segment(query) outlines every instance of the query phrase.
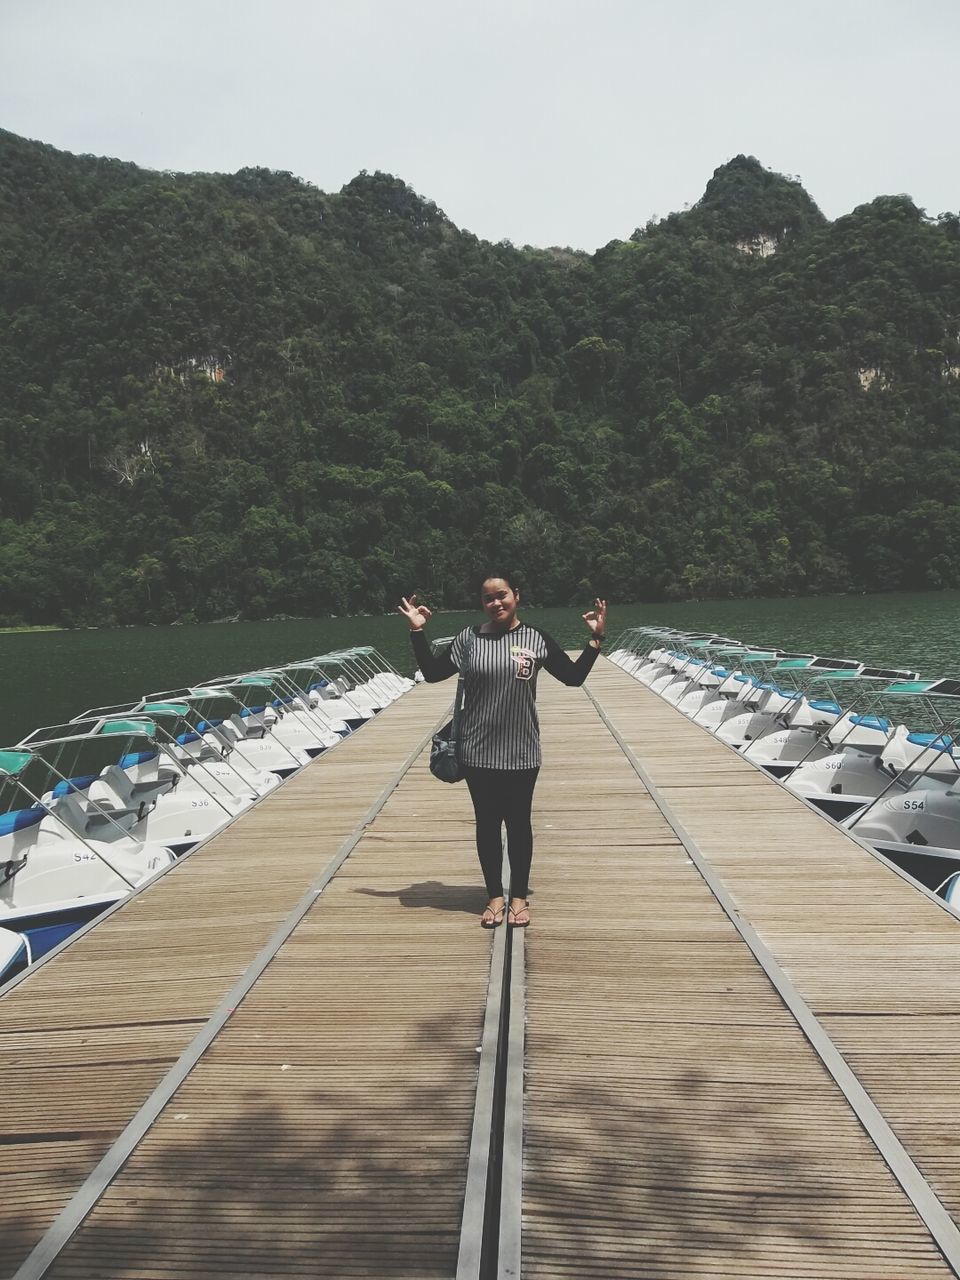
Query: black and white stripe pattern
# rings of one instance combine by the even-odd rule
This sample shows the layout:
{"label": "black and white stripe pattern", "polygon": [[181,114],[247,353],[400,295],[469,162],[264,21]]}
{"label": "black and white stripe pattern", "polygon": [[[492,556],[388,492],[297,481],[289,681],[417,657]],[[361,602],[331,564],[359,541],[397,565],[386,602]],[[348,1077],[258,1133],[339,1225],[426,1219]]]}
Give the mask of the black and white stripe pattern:
{"label": "black and white stripe pattern", "polygon": [[[547,659],[548,649],[544,635],[532,626],[522,624],[509,632],[489,635],[475,632],[464,676],[465,703],[461,724],[461,761],[469,767],[510,770],[538,768],[541,763],[539,724],[536,706],[536,682],[539,669]],[[464,630],[455,639],[451,647],[451,660],[459,672],[463,663],[468,631]]]}
{"label": "black and white stripe pattern", "polygon": [[477,627],[464,629],[455,638],[449,649],[434,653],[422,630],[411,632],[414,651],[424,677],[431,682],[447,679],[461,669],[471,630],[473,638],[464,673],[465,699],[460,728],[460,763],[471,768],[514,770],[539,768],[541,764],[539,725],[536,707],[536,685],[539,669],[544,668],[566,685],[582,685],[597,656],[597,649],[587,646],[574,663],[551,637],[534,626],[522,623],[506,633],[484,633]]}

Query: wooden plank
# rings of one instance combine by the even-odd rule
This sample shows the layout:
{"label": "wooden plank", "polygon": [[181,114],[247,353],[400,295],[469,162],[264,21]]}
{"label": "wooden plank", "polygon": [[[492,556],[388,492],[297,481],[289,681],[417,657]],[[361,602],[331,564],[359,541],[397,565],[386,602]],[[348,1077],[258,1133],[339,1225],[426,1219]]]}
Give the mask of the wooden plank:
{"label": "wooden plank", "polygon": [[[0,999],[0,1068],[5,1084],[5,1106],[0,1120],[0,1274],[12,1272],[195,1033],[403,761],[413,742],[449,703],[450,693],[441,686],[420,686],[389,707],[365,727],[283,785],[204,848]],[[62,1150],[62,1160],[42,1167],[40,1194],[28,1212],[14,1202],[22,1171],[51,1140]]]}
{"label": "wooden plank", "polygon": [[[594,711],[584,697],[544,684],[542,691],[546,765],[538,791],[534,921],[527,942],[527,1032],[523,1275],[527,1277],[815,1276],[904,1277],[951,1274],[914,1211],[793,1020],[703,882],[614,742],[596,730]],[[689,814],[708,848],[715,834],[736,833],[738,850],[754,832],[755,813],[739,823],[732,803],[727,816],[708,794],[681,785],[669,793],[671,806],[689,796]],[[633,711],[635,682],[604,662],[591,677],[593,693],[615,708],[618,727],[628,723],[641,752],[652,738],[647,716]],[[590,790],[593,776],[615,784],[621,813],[658,844],[654,860],[594,818],[602,803]],[[562,802],[580,843],[556,844],[545,824]],[[684,937],[691,919],[714,932]],[[696,756],[689,748],[676,767],[689,771]],[[756,857],[748,864],[761,884],[764,862]],[[754,808],[777,813],[767,798]]]}
{"label": "wooden plank", "polygon": [[147,1275],[161,1264],[169,1275],[281,1274],[450,1276],[455,1272],[491,935],[476,926],[485,898],[472,851],[471,813],[465,788],[447,788],[443,800],[457,849],[420,842],[402,815],[412,801],[430,803],[440,788],[421,761],[369,829],[408,830],[385,867],[380,842],[364,836],[350,858],[350,874],[335,877],[192,1072],[50,1272],[53,1277]]}
{"label": "wooden plank", "polygon": [[[532,928],[528,931],[523,1273],[527,1277],[887,1277],[898,1280],[950,1275],[928,1232],[584,693],[541,682],[546,765],[537,794]],[[48,1274],[65,1277],[348,1276],[453,1277],[491,936],[475,926],[482,900],[465,789],[437,786],[421,760],[370,826],[349,859],[231,1017]],[[89,936],[62,956],[65,984],[34,974],[32,1001],[0,1002],[7,1079],[20,1080],[9,1124],[6,1224],[28,1223],[7,1253],[12,1259],[61,1204],[216,1003],[371,798],[371,789],[451,696],[442,686],[418,690],[277,793],[273,821],[261,805],[194,860],[209,866],[187,883],[188,863]],[[680,741],[686,721],[619,670],[601,662],[590,679],[676,808],[718,865],[738,905],[797,984],[811,990],[824,1025],[915,1147],[937,1187],[960,1190],[960,1158],[940,1117],[960,1082],[950,1055],[960,1042],[948,985],[933,980],[956,965],[955,933],[909,893],[892,904],[884,879],[862,875],[849,840],[795,801],[699,730]],[[39,1092],[54,1071],[67,1082],[49,1106]],[[343,760],[329,787],[305,785]],[[362,757],[343,752],[371,733]]]}

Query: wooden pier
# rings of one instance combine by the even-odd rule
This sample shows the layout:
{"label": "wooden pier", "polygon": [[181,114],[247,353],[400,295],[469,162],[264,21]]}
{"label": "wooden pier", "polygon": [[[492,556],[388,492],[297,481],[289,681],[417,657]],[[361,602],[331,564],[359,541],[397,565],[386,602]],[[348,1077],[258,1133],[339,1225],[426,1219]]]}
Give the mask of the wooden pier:
{"label": "wooden pier", "polygon": [[205,1277],[547,1278],[915,1278],[960,1276],[960,995],[960,922],[944,905],[604,659],[579,691],[540,680],[545,767],[538,787],[531,929],[483,931],[475,923],[483,903],[466,788],[439,785],[426,770],[426,744],[451,701],[452,685],[419,686],[0,997],[0,1276],[172,1280]]}

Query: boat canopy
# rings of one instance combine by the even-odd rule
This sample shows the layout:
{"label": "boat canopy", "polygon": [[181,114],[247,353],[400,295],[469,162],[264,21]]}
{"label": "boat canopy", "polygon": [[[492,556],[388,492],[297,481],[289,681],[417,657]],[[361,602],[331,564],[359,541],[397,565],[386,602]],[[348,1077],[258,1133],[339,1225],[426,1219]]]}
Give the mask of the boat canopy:
{"label": "boat canopy", "polygon": [[814,661],[813,665],[818,669],[826,669],[832,671],[845,671],[858,672],[862,669],[863,665],[859,660],[850,658],[837,658],[818,656]]}
{"label": "boat canopy", "polygon": [[[916,680],[917,673],[905,670],[862,666],[858,668],[830,669],[821,672],[813,682],[831,683],[835,681],[881,681],[888,682],[892,679],[908,678],[911,683]],[[917,689],[913,692],[922,692],[922,689]],[[922,685],[926,682],[918,682]]]}
{"label": "boat canopy", "polygon": [[228,697],[235,702],[235,696],[221,687],[199,686],[194,688],[183,688],[172,691],[162,691],[151,693],[130,711],[146,711],[148,707],[157,708],[162,706],[168,709],[162,712],[156,710],[153,714],[173,714],[181,716],[190,711],[194,703],[212,699]]}
{"label": "boat canopy", "polygon": [[157,729],[156,725],[151,719],[112,719],[105,721],[99,731],[102,736],[121,735],[155,737]]}
{"label": "boat canopy", "polygon": [[87,709],[71,719],[70,724],[77,724],[86,721],[95,721],[110,716],[132,714],[143,709],[142,701],[131,703],[126,703]]}
{"label": "boat canopy", "polygon": [[102,716],[96,719],[89,719],[68,724],[37,729],[17,744],[17,748],[30,748],[33,755],[41,747],[78,743],[108,736],[124,736],[153,738],[156,734],[157,726],[151,719],[145,716],[134,718],[119,718],[115,716]]}
{"label": "boat canopy", "polygon": [[928,681],[915,679],[897,681],[893,682],[882,692],[886,695],[922,695],[926,697],[960,697],[960,680],[954,679],[940,679],[933,681]]}
{"label": "boat canopy", "polygon": [[14,778],[28,765],[33,758],[32,752],[21,750],[9,749],[0,751],[0,773]]}
{"label": "boat canopy", "polygon": [[918,679],[918,672],[901,669],[865,666],[860,673],[862,678],[891,680],[904,679]]}
{"label": "boat canopy", "polygon": [[884,694],[898,696],[923,694],[930,690],[935,682],[923,680],[910,680],[908,681],[895,681],[883,690]]}
{"label": "boat canopy", "polygon": [[960,696],[960,680],[954,679],[939,679],[933,683],[927,693],[936,696],[940,696],[955,697]]}

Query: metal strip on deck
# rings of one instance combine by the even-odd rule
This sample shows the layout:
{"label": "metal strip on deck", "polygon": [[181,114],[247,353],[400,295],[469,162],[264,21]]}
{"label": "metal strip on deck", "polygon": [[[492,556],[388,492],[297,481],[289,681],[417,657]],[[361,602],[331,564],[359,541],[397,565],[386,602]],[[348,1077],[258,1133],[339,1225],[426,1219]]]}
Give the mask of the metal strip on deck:
{"label": "metal strip on deck", "polygon": [[[527,942],[527,1030],[522,1265],[523,1277],[796,1277],[917,1277],[955,1274],[800,1028],[588,699],[544,684],[541,689],[546,764],[538,790],[534,925]],[[641,760],[647,748],[675,751],[667,724],[652,722],[642,688],[605,662],[592,673],[591,688]],[[743,851],[753,826],[697,790],[690,751],[674,755],[686,771],[684,791],[701,849],[720,828]],[[783,901],[784,879],[768,899]]]}

